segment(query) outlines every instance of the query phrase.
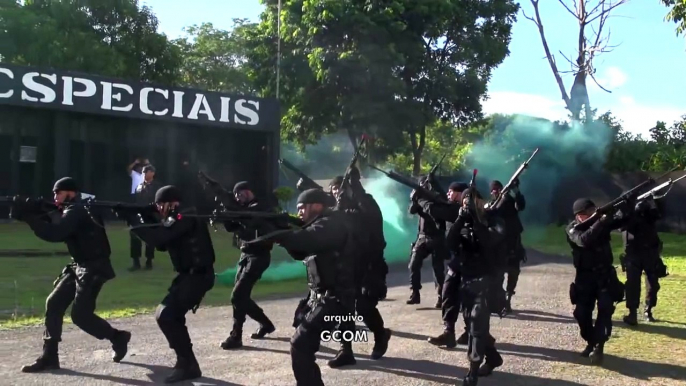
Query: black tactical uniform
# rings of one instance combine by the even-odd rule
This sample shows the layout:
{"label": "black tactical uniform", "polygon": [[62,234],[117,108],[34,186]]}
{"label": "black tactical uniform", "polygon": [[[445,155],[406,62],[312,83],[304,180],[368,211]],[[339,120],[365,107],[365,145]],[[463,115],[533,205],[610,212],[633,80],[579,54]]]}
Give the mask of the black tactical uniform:
{"label": "black tactical uniform", "polygon": [[[134,200],[137,205],[145,205],[153,203],[155,198],[155,194],[161,186],[155,179],[149,182],[143,181],[136,189],[134,195]],[[141,254],[143,247],[140,239],[131,233],[130,241],[131,257],[133,261],[133,266],[129,269],[133,271],[141,268],[140,261]],[[146,244],[145,247],[145,254],[146,260],[145,269],[152,269],[152,262],[154,258],[154,247]],[[146,165],[142,171],[144,175],[149,170],[156,171],[152,165]]]}
{"label": "black tactical uniform", "polygon": [[[455,324],[458,318],[460,310],[460,291],[461,279],[459,258],[453,251],[449,251],[451,257],[448,263],[448,268],[442,292],[442,319],[444,323],[444,332],[436,337],[431,337],[428,339],[429,343],[439,346],[445,346],[449,348],[454,348],[458,342],[455,340]],[[446,232],[449,233],[454,223],[457,219],[461,206],[459,200],[455,202],[451,202],[447,205],[433,202],[423,199],[419,199],[418,203],[423,209],[425,213],[429,213],[432,217],[446,222]],[[449,186],[449,190],[462,194],[461,193],[469,187],[466,183],[454,182]],[[467,326],[465,322],[465,332],[459,337],[459,344],[468,344],[468,335]]]}
{"label": "black tactical uniform", "polygon": [[[451,228],[447,239],[449,247],[455,254],[459,262],[462,281],[460,289],[462,308],[466,323],[469,327],[468,356],[470,364],[469,371],[463,381],[464,385],[472,386],[477,384],[479,376],[487,376],[497,367],[501,365],[503,361],[495,346],[495,340],[490,334],[490,311],[488,305],[488,293],[491,288],[491,282],[493,275],[493,262],[499,249],[494,247],[504,242],[505,234],[504,223],[497,217],[484,213],[486,224],[481,224],[475,217],[473,208],[463,208],[460,213],[455,223]],[[469,197],[472,189],[468,189],[463,192],[463,200]]]}
{"label": "black tactical uniform", "polygon": [[[231,297],[231,301],[233,308],[233,327],[229,337],[220,345],[224,349],[232,349],[242,347],[243,326],[247,315],[261,325],[256,332],[251,335],[251,339],[261,339],[265,336],[275,331],[275,326],[260,307],[251,298],[251,293],[255,285],[270,265],[273,246],[272,242],[254,243],[247,244],[245,243],[267,233],[260,222],[255,221],[251,223],[225,222],[225,227],[228,232],[233,232],[239,239],[241,243],[241,254],[238,264],[239,268],[236,275],[234,288]],[[272,208],[254,200],[245,205],[245,210],[253,212],[273,212]],[[234,195],[242,190],[250,190],[248,182],[238,182],[233,189]]]}
{"label": "black tactical uniform", "polygon": [[[371,355],[371,359],[378,360],[386,353],[392,332],[384,326],[384,321],[377,307],[379,299],[386,291],[386,276],[389,271],[383,254],[386,244],[383,232],[383,217],[380,209],[373,196],[367,193],[361,185],[359,170],[354,166],[350,173],[352,199],[353,205],[346,205],[344,199],[341,203],[341,207],[337,208],[351,214],[351,220],[357,224],[354,229],[358,232],[358,238],[361,242],[357,244],[356,261],[356,276],[357,280],[356,307],[357,314],[362,317],[365,324],[374,335],[375,343]],[[356,364],[351,342],[344,342],[338,355],[327,363],[332,368]],[[355,322],[341,324],[340,330],[355,331]]]}
{"label": "black tactical uniform", "polygon": [[176,220],[170,224],[168,219],[163,220],[164,224],[156,227],[144,226],[136,226],[136,219],[126,218],[132,226],[132,231],[145,242],[159,250],[168,252],[177,275],[172,282],[167,295],[158,307],[155,316],[159,327],[177,356],[177,362],[171,375],[165,379],[166,383],[199,378],[202,374],[192,348],[191,339],[185,323],[185,317],[188,311],[195,313],[206,293],[213,288],[215,280],[214,269],[215,255],[211,238],[207,224],[199,218],[191,216],[197,212],[194,207],[185,207],[179,190],[173,186],[166,186],[156,191],[155,203],[181,203],[168,216]]}
{"label": "black tactical uniform", "polygon": [[[307,269],[308,285],[311,291],[310,302],[311,310],[297,328],[291,340],[291,355],[293,372],[298,386],[323,386],[320,369],[316,362],[315,354],[319,350],[322,331],[335,329],[335,322],[325,322],[325,316],[330,316],[354,314],[355,306],[356,281],[355,279],[356,231],[348,213],[325,209],[318,217],[308,223],[303,229],[274,236],[273,240],[285,248],[294,259],[303,261]],[[326,204],[327,200],[322,190],[312,189],[302,193],[298,199],[298,204]]]}
{"label": "black tactical uniform", "polygon": [[75,197],[62,202],[62,215],[58,223],[48,223],[37,217],[29,217],[23,218],[38,237],[49,242],[65,242],[73,260],[72,264],[68,264],[54,283],[54,289],[46,300],[45,324],[43,353],[33,364],[22,367],[22,372],[39,372],[45,370],[59,369],[58,344],[61,340],[64,315],[68,307],[72,304],[71,317],[73,323],[90,335],[100,340],[107,339],[111,341],[114,352],[113,361],[118,362],[126,355],[129,341],[131,337],[130,332],[116,330],[106,321],[95,314],[95,310],[97,298],[104,284],[116,276],[110,261],[110,247],[102,219],[98,216],[92,216],[82,204],[76,182],[68,176],[55,182],[54,192],[66,191],[75,193]]}
{"label": "black tactical uniform", "polygon": [[417,239],[412,245],[411,255],[409,264],[410,276],[410,284],[411,294],[406,304],[420,304],[421,274],[421,269],[423,261],[430,255],[433,269],[434,277],[438,298],[435,307],[440,309],[442,302],[441,295],[445,277],[445,261],[449,258],[449,254],[445,244],[445,222],[436,219],[424,212],[415,199],[410,203],[409,214],[416,214],[419,216],[418,233]]}
{"label": "black tactical uniform", "polygon": [[[585,225],[581,228],[573,228],[580,222],[576,219],[569,224],[566,229],[567,239],[572,251],[574,265],[576,269],[576,275],[574,281],[570,286],[570,302],[575,305],[574,316],[579,325],[581,337],[588,343],[581,355],[585,357],[591,357],[592,363],[600,363],[603,357],[604,345],[611,335],[612,323],[612,318],[615,308],[614,303],[622,300],[624,293],[623,285],[618,279],[613,263],[610,232],[621,225],[621,218],[607,214],[590,226]],[[575,215],[582,214],[590,214],[595,209],[595,205],[590,199],[579,199],[574,203],[573,210]],[[597,302],[598,310],[595,326],[593,322],[593,312]]]}
{"label": "black tactical uniform", "polygon": [[629,311],[628,315],[623,318],[628,325],[637,325],[637,310],[639,306],[641,287],[641,276],[645,271],[646,294],[644,315],[648,321],[654,321],[652,310],[657,305],[657,295],[660,288],[659,278],[667,276],[667,270],[660,256],[662,244],[657,231],[656,222],[660,219],[661,214],[654,200],[650,199],[637,204],[634,213],[627,221],[622,230],[625,252],[621,259],[623,268],[626,272],[626,306]]}
{"label": "black tactical uniform", "polygon": [[[511,299],[514,294],[521,270],[520,266],[521,262],[526,261],[526,253],[521,240],[521,235],[524,229],[519,217],[518,213],[524,210],[526,205],[525,199],[518,188],[518,182],[515,182],[513,189],[515,195],[506,194],[499,202],[496,206],[489,208],[490,211],[499,216],[505,221],[506,227],[508,233],[506,238],[505,255],[498,263],[498,268],[496,272],[496,282],[492,284],[497,285],[498,294],[492,294],[502,301],[504,310],[511,313]],[[490,184],[491,191],[496,187],[502,190],[503,186],[500,181],[494,180]],[[505,277],[505,273],[507,273],[507,282],[504,295],[502,294]]]}

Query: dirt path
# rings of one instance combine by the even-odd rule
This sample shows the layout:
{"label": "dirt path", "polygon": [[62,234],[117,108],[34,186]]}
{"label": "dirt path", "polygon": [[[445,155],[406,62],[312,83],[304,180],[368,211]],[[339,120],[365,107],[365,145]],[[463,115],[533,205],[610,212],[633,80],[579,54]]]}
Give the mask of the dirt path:
{"label": "dirt path", "polygon": [[[607,356],[604,369],[591,368],[575,353],[583,348],[567,296],[568,283],[573,279],[573,269],[565,260],[531,253],[529,262],[524,268],[512,306],[517,310],[513,316],[502,319],[492,318],[492,333],[506,362],[492,377],[482,379],[479,385],[549,385],[558,386],[581,385],[686,385],[686,369],[668,364],[657,364]],[[97,341],[71,326],[66,326],[61,349],[62,370],[53,374],[30,375],[19,372],[20,366],[35,359],[40,349],[40,328],[0,331],[0,385],[104,385],[108,384],[147,385],[161,382],[169,371],[174,358],[151,314],[132,318],[114,320],[114,327],[132,330],[133,336],[128,357],[120,364],[111,363],[109,342]],[[322,347],[318,360],[326,385],[392,385],[396,386],[462,384],[457,380],[465,374],[466,356],[464,346],[450,351],[437,348],[426,343],[427,337],[441,332],[440,311],[429,308],[435,300],[432,295],[433,285],[427,283],[423,291],[423,303],[418,307],[403,304],[407,296],[406,273],[402,271],[392,273],[391,281],[399,286],[389,289],[388,300],[379,305],[388,327],[395,331],[386,357],[379,361],[368,360],[372,344],[355,344],[359,364],[343,371],[328,369],[325,361],[333,356],[333,343]],[[231,352],[220,350],[219,345],[230,329],[230,308],[201,308],[196,315],[189,314],[188,325],[205,378],[187,385],[293,385],[288,341],[293,331],[291,321],[297,298],[259,302],[278,327],[271,340],[259,341],[244,340],[244,350]],[[251,320],[245,328],[250,333],[256,326]],[[423,277],[430,280],[430,272],[425,268]],[[611,340],[608,345],[619,344]]]}

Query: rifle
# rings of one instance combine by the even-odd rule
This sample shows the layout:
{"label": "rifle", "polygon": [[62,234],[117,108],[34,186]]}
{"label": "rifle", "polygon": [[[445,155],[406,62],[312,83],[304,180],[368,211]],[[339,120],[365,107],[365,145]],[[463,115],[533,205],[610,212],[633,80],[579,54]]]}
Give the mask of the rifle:
{"label": "rifle", "polygon": [[[655,187],[649,191],[637,197],[637,202],[643,201],[649,198],[658,199],[664,198],[671,190],[674,184],[684,178],[686,178],[686,174],[674,180],[670,178],[665,182]],[[669,188],[666,192],[660,195],[655,194],[665,188]]]}
{"label": "rifle", "polygon": [[344,191],[349,187],[350,183],[349,178],[350,180],[350,172],[357,162],[361,154],[361,150],[363,145],[367,142],[367,136],[363,135],[360,142],[357,147],[347,168],[343,176],[343,180],[337,194],[336,199],[337,202],[340,202],[342,196]]}
{"label": "rifle", "polygon": [[210,190],[214,201],[219,203],[222,210],[237,209],[240,207],[234,196],[220,184],[220,183],[206,175],[203,171],[198,171],[198,178],[205,191]]}
{"label": "rifle", "polygon": [[532,160],[539,150],[539,148],[536,148],[530,157],[523,163],[519,167],[512,176],[509,181],[506,185],[500,192],[496,198],[490,203],[486,204],[485,209],[496,207],[509,192],[511,189],[514,183],[528,166],[531,160]]}
{"label": "rifle", "polygon": [[438,193],[434,191],[428,190],[418,183],[413,179],[402,175],[394,171],[385,171],[373,165],[368,165],[372,168],[382,173],[391,179],[397,182],[415,190],[420,196],[425,198],[433,202],[444,204],[448,204],[447,199]]}
{"label": "rifle", "polygon": [[23,215],[40,216],[47,214],[58,209],[54,202],[42,197],[32,198],[16,195],[18,196],[0,196],[0,206],[9,206],[10,208],[9,218],[20,220]]}
{"label": "rifle", "polygon": [[[641,190],[655,183],[657,180],[650,177],[649,178],[613,200],[602,206],[597,208],[595,212],[585,220],[575,225],[573,229],[578,229],[583,227],[592,225],[595,221],[604,215],[612,211],[617,207],[627,202],[636,199]],[[665,173],[656,179],[661,179],[678,168],[678,167],[675,168]]]}
{"label": "rifle", "polygon": [[285,159],[282,158],[277,161],[285,167],[290,170],[295,174],[301,179],[302,179],[302,183],[297,188],[302,191],[310,189],[324,189],[299,169]]}
{"label": "rifle", "polygon": [[100,201],[93,199],[86,199],[80,203],[76,203],[76,205],[83,205],[89,212],[91,208],[102,209],[108,209],[113,213],[125,213],[129,215],[138,215],[142,223],[155,223],[159,220],[155,217],[158,213],[156,205],[152,203],[148,204],[136,204],[123,202],[107,201]]}
{"label": "rifle", "polygon": [[215,211],[209,215],[185,214],[178,214],[176,218],[180,220],[183,216],[199,218],[205,218],[210,220],[210,224],[214,226],[215,222],[235,221],[236,222],[250,222],[256,220],[266,221],[280,229],[292,229],[295,227],[300,227],[305,224],[301,219],[286,213],[276,213],[245,211],[225,211]]}

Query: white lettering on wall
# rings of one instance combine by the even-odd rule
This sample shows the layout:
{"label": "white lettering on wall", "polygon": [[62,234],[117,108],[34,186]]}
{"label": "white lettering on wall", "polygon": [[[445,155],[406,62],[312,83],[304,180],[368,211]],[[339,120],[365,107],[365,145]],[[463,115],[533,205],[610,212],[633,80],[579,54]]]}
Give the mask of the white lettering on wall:
{"label": "white lettering on wall", "polygon": [[121,111],[131,111],[133,107],[131,103],[123,107],[113,105],[112,102],[114,100],[121,102],[122,98],[122,94],[119,92],[113,94],[113,89],[123,90],[127,92],[131,95],[133,95],[133,90],[131,86],[124,84],[120,83],[116,83],[104,82],[100,82],[103,86],[103,96],[101,108],[106,110]]}
{"label": "white lettering on wall", "polygon": [[150,87],[146,87],[141,90],[139,100],[140,109],[144,113],[149,115],[153,114],[158,116],[162,116],[168,114],[168,109],[166,108],[160,111],[154,111],[150,110],[148,103],[149,99],[149,92],[153,91],[162,95],[167,100],[169,95],[168,90],[160,89]]}
{"label": "white lettering on wall", "polygon": [[[206,115],[208,120],[215,121],[215,119],[206,98],[203,94],[197,93],[195,101],[188,116],[189,119],[198,120],[198,114],[201,113]],[[202,110],[199,109],[202,107]]]}
{"label": "white lettering on wall", "polygon": [[230,104],[231,98],[227,97],[220,97],[221,103],[220,118],[219,122],[225,122],[229,123],[230,121],[229,117],[230,107],[229,102]]}
{"label": "white lettering on wall", "polygon": [[[234,116],[234,122],[237,123],[251,125],[257,125],[259,122],[259,116],[257,112],[259,109],[259,102],[255,101],[249,101],[244,99],[240,99],[235,102],[235,109],[236,113]],[[239,118],[238,115],[239,114],[249,119],[249,121],[247,122]],[[254,106],[256,108],[254,110],[246,106],[246,103]]]}
{"label": "white lettering on wall", "polygon": [[56,74],[44,74],[36,72],[28,72],[23,76],[22,81],[23,84],[26,89],[42,94],[41,98],[30,97],[26,91],[22,91],[21,99],[33,102],[39,101],[43,103],[50,103],[56,100],[56,94],[54,90],[46,86],[36,82],[33,78],[39,76],[49,80],[54,84],[58,83]]}
{"label": "white lettering on wall", "polygon": [[[4,68],[0,68],[0,74],[4,74],[10,79],[14,79],[14,75],[12,71],[8,69]],[[14,92],[11,88],[8,92],[0,93],[0,98],[11,98]]]}
{"label": "white lettering on wall", "polygon": [[[96,86],[94,82],[88,79],[82,78],[73,78],[69,76],[63,76],[62,78],[64,83],[63,92],[63,99],[62,104],[67,105],[74,105],[73,100],[73,96],[79,97],[83,97],[85,98],[95,96],[97,91]],[[73,91],[73,82],[79,83],[85,86],[85,89],[82,91]]]}
{"label": "white lettering on wall", "polygon": [[180,91],[173,91],[174,97],[174,108],[173,112],[172,117],[181,118],[183,118],[183,97],[185,93],[186,92]]}

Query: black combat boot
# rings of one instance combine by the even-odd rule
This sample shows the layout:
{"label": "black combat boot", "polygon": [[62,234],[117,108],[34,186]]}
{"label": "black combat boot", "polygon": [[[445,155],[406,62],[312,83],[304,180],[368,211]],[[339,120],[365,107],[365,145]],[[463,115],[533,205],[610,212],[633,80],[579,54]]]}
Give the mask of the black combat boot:
{"label": "black combat boot", "polygon": [[331,368],[337,368],[356,364],[356,359],[354,358],[354,354],[352,350],[352,342],[342,342],[340,350],[334,358],[328,361],[328,366]]}
{"label": "black combat boot", "polygon": [[603,361],[604,355],[604,343],[600,343],[594,347],[593,351],[591,352],[589,357],[593,365],[601,365]]}
{"label": "black combat boot", "polygon": [[632,326],[636,326],[638,324],[637,317],[637,310],[635,309],[629,309],[629,314],[624,316],[623,318],[623,322],[628,325]]}
{"label": "black combat boot", "polygon": [[242,330],[238,330],[234,329],[226,340],[221,343],[221,348],[225,350],[236,349],[242,347]]}
{"label": "black combat boot", "polygon": [[269,324],[261,325],[260,326],[256,332],[251,335],[251,339],[264,339],[265,336],[274,332],[275,332],[275,327],[270,321]]}
{"label": "black combat boot", "polygon": [[37,358],[33,364],[27,365],[22,367],[21,371],[25,373],[35,373],[45,371],[60,369],[60,366],[58,352],[58,342],[47,340],[44,342],[42,355]]}
{"label": "black combat boot", "polygon": [[456,340],[454,331],[445,330],[443,333],[435,337],[429,337],[428,340],[429,343],[436,346],[444,346],[448,348],[456,348]]}
{"label": "black combat boot", "polygon": [[514,294],[514,292],[508,292],[506,295],[505,301],[504,308],[503,310],[505,314],[509,314],[513,311],[511,307],[511,300]]}
{"label": "black combat boot", "polygon": [[434,306],[437,309],[441,309],[442,307],[442,296],[440,295],[439,294],[436,302]]}
{"label": "black combat boot", "polygon": [[457,344],[463,345],[467,345],[469,341],[469,335],[467,331],[464,331],[456,341]]}
{"label": "black combat boot", "polygon": [[131,333],[127,331],[122,331],[116,330],[113,337],[110,340],[112,344],[113,355],[112,359],[115,363],[119,363],[126,355],[128,350],[128,344],[131,338]]}
{"label": "black combat boot", "polygon": [[145,270],[152,270],[153,268],[152,259],[147,259],[145,265]]}
{"label": "black combat boot", "polygon": [[128,271],[131,272],[137,271],[141,269],[140,260],[139,258],[132,258],[133,262],[132,266],[128,268]]}
{"label": "black combat boot", "polygon": [[419,290],[412,290],[411,294],[409,298],[406,302],[406,304],[410,305],[415,304],[420,304],[420,294]]}
{"label": "black combat boot", "polygon": [[463,386],[476,386],[478,383],[478,373],[480,366],[480,364],[476,362],[470,362],[470,366],[469,370],[467,374],[463,380]]}
{"label": "black combat boot", "polygon": [[177,352],[177,361],[172,372],[164,381],[167,384],[200,378],[202,375],[199,365],[191,349],[184,354]]}
{"label": "black combat boot", "polygon": [[493,346],[492,348],[487,349],[485,357],[485,363],[479,368],[478,372],[478,376],[483,377],[488,376],[492,374],[494,369],[502,365],[503,363],[503,358]]}
{"label": "black combat boot", "polygon": [[375,343],[371,355],[371,359],[377,360],[383,357],[386,352],[388,348],[388,344],[392,334],[391,330],[385,327],[383,334],[374,334]]}
{"label": "black combat boot", "polygon": [[580,354],[582,357],[587,358],[588,358],[593,351],[595,347],[595,345],[591,343],[588,343],[585,348]]}
{"label": "black combat boot", "polygon": [[652,323],[657,321],[656,320],[653,316],[652,311],[652,307],[648,306],[647,305],[644,312],[644,316],[646,320],[647,321]]}

